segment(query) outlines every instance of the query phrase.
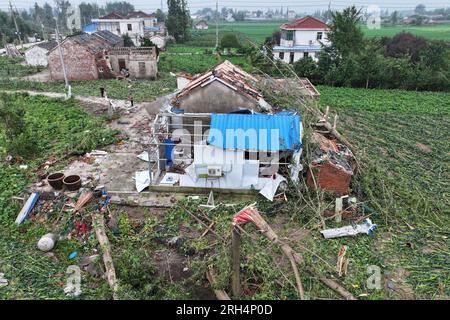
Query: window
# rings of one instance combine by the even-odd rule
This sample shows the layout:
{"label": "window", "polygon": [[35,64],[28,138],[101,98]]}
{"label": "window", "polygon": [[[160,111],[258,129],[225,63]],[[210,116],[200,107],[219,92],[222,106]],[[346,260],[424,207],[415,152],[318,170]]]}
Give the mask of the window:
{"label": "window", "polygon": [[290,58],[289,63],[292,64],[294,63],[294,52],[291,52],[290,54]]}
{"label": "window", "polygon": [[127,27],[128,31],[132,31],[132,24],[127,24]]}
{"label": "window", "polygon": [[303,55],[304,59],[305,58],[309,56],[309,52],[304,52]]}
{"label": "window", "polygon": [[291,41],[294,39],[294,31],[292,30],[283,30],[282,37],[284,40]]}
{"label": "window", "polygon": [[319,40],[323,39],[322,38],[323,33],[321,32],[317,32],[317,38],[315,39]]}
{"label": "window", "polygon": [[279,58],[282,60],[284,60],[284,52],[280,52],[279,54]]}

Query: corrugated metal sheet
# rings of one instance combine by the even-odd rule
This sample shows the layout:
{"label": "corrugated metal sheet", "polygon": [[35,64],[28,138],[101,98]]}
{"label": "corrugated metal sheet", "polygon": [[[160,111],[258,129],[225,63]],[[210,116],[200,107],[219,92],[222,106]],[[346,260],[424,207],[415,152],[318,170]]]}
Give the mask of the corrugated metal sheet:
{"label": "corrugated metal sheet", "polygon": [[208,137],[208,143],[215,146],[226,149],[235,149],[253,151],[266,151],[295,150],[301,147],[300,124],[300,115],[278,115],[256,114],[247,115],[237,114],[211,114],[211,120],[210,131]]}

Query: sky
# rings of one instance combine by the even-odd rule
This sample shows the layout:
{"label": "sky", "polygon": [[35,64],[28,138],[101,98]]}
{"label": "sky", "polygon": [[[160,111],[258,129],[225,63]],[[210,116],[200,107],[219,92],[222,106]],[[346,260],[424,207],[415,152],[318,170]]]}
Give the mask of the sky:
{"label": "sky", "polygon": [[[219,0],[219,8],[224,7],[253,11],[260,10],[265,11],[269,8],[276,9],[282,6],[285,11],[286,7],[297,12],[305,12],[310,13],[320,9],[326,9],[331,2],[331,9],[338,10],[344,8],[349,5],[354,4],[359,7],[366,7],[370,5],[377,5],[383,10],[387,9],[391,12],[395,10],[401,11],[414,9],[416,5],[422,3],[429,9],[445,7],[450,7],[450,0],[352,0],[277,0]],[[152,12],[161,7],[161,0],[127,0],[132,3],[137,10]],[[207,7],[215,8],[216,0],[187,0],[189,9],[193,13],[200,9]],[[35,3],[42,4],[48,2],[53,5],[55,0],[12,0],[12,5],[19,9],[27,9]],[[90,2],[100,4],[104,4],[109,0],[68,0],[73,4],[78,4],[82,2]],[[0,0],[0,9],[5,11],[8,10],[9,0]],[[167,1],[163,0],[164,11],[167,9]]]}

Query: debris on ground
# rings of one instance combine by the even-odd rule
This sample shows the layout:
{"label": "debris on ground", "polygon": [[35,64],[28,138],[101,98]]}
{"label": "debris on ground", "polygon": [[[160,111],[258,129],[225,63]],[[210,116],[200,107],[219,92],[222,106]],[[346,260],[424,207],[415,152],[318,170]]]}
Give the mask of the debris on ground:
{"label": "debris on ground", "polygon": [[339,251],[337,259],[337,270],[339,277],[340,277],[347,274],[348,266],[348,257],[346,256],[347,250],[348,247],[346,245],[342,245]]}
{"label": "debris on ground", "polygon": [[368,235],[372,235],[377,225],[372,223],[371,219],[366,218],[363,223],[355,226],[346,226],[339,228],[327,229],[321,231],[322,235],[327,239],[348,236],[354,236],[360,233],[366,234]]}
{"label": "debris on ground", "polygon": [[307,186],[313,188],[318,187],[324,190],[344,195],[348,193],[350,182],[352,177],[355,173],[356,167],[354,163],[354,156],[351,150],[345,145],[338,142],[337,139],[330,135],[326,136],[322,134],[315,132],[312,139],[319,147],[313,152],[311,162],[311,167],[307,174]]}
{"label": "debris on ground", "polygon": [[48,233],[41,237],[39,241],[38,242],[37,246],[40,250],[45,252],[49,251],[53,249],[58,238],[58,237],[56,234],[52,233]]}
{"label": "debris on ground", "polygon": [[19,213],[15,221],[18,225],[22,224],[32,210],[39,198],[39,193],[32,193],[29,197],[27,201]]}

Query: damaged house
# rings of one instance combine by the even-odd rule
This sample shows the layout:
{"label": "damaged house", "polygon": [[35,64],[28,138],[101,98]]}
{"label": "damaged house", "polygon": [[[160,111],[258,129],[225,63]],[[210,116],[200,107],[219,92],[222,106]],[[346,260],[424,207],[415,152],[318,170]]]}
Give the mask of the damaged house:
{"label": "damaged house", "polygon": [[44,42],[37,44],[29,49],[25,51],[25,59],[27,64],[31,66],[38,66],[47,67],[48,65],[48,52],[58,45],[56,41],[46,41],[48,42]]}
{"label": "damaged house", "polygon": [[259,91],[253,87],[258,80],[230,62],[226,60],[208,71],[196,77],[185,85],[175,96],[171,101],[172,106],[182,110],[186,113],[225,113],[235,111],[241,108],[251,109],[257,111],[263,110],[270,111],[270,106],[264,99]]}
{"label": "damaged house", "polygon": [[[106,52],[107,49],[113,46],[109,41],[93,34],[83,34],[69,37],[61,41],[60,46],[67,76],[69,80],[85,80],[110,79],[115,77],[110,65]],[[55,46],[49,51],[48,56],[50,74],[52,80],[64,80],[64,74],[58,46]]]}
{"label": "damaged house", "polygon": [[[125,70],[127,75],[136,78],[147,78],[151,79],[156,78],[157,71],[156,52],[155,47],[143,47],[135,48],[123,47],[123,42],[122,38],[106,30],[102,30],[91,34],[84,34],[68,37],[60,43],[61,51],[68,79],[71,80],[84,80],[113,79],[124,75],[121,71]],[[64,80],[64,74],[58,47],[57,45],[48,52],[49,68],[52,80]]]}
{"label": "damaged house", "polygon": [[[162,112],[158,114],[154,122],[152,147],[146,156],[150,162],[150,172],[136,172],[136,186],[139,192],[149,185],[153,188],[163,186],[187,191],[195,188],[228,190],[232,192],[239,190],[258,190],[269,199],[273,199],[278,186],[284,182],[288,174],[296,181],[301,170],[300,157],[302,150],[302,126],[300,115],[293,111],[281,111],[271,115],[272,109],[256,86],[257,79],[229,62],[225,61],[208,71],[192,78],[187,82],[179,81],[179,91],[167,99]],[[189,79],[188,75],[180,75],[181,78]]]}
{"label": "damaged house", "polygon": [[158,70],[157,69],[157,55],[155,47],[114,47],[107,51],[109,58],[110,64],[113,70],[118,73],[128,75],[134,78],[139,78],[156,79]]}

